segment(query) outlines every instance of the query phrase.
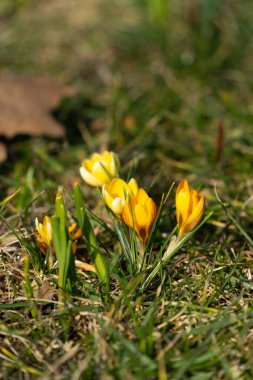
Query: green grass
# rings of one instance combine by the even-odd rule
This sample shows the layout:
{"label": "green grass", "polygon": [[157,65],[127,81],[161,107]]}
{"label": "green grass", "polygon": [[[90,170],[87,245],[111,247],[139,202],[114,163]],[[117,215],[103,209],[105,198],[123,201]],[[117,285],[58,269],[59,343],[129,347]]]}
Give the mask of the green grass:
{"label": "green grass", "polygon": [[[253,7],[250,1],[215,1],[147,1],[115,2],[87,1],[87,11],[80,0],[73,1],[73,7],[65,0],[53,0],[50,10],[42,1],[9,2],[4,0],[0,8],[1,29],[0,38],[0,73],[49,73],[60,80],[77,85],[81,93],[71,99],[64,99],[54,115],[66,125],[68,138],[63,142],[41,138],[19,139],[9,142],[9,160],[2,165],[0,175],[1,199],[19,189],[19,193],[6,205],[0,205],[0,375],[4,379],[171,379],[176,380],[253,379],[252,341],[253,317],[252,252],[253,202],[252,164],[253,146],[252,123],[252,21]],[[206,196],[207,212],[213,211],[213,215],[165,266],[143,292],[140,277],[131,275],[122,254],[112,221],[103,208],[96,191],[80,181],[79,172],[81,161],[91,153],[104,148],[116,150],[122,163],[121,172],[124,178],[135,176],[137,180],[159,204],[162,194],[168,191],[173,182],[185,178]],[[62,303],[57,273],[43,265],[43,257],[34,238],[34,219],[55,214],[55,196],[60,187],[63,191],[68,216],[73,222],[76,218],[73,190],[76,181],[81,184],[85,207],[92,213],[87,213],[96,236],[96,243],[104,253],[110,274],[110,290],[93,273],[77,270],[74,289]],[[154,257],[176,224],[173,190],[165,205],[153,243]],[[82,242],[78,255],[89,263],[89,245]]]}

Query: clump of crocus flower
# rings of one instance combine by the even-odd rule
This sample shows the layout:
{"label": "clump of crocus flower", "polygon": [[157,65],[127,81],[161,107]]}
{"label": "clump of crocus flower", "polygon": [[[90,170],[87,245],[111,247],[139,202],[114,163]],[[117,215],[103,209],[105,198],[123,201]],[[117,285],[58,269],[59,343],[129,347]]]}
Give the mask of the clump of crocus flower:
{"label": "clump of crocus flower", "polygon": [[[159,220],[158,209],[153,199],[149,197],[144,189],[138,187],[137,182],[132,178],[128,183],[118,177],[118,173],[119,161],[115,153],[106,151],[100,154],[95,153],[88,159],[84,160],[80,169],[81,175],[85,182],[93,186],[102,188],[102,196],[105,203],[118,218],[114,220],[116,233],[117,233],[123,249],[132,269],[137,267],[139,260],[139,269],[146,268],[146,249],[155,221]],[[204,196],[200,194],[194,189],[190,189],[187,181],[185,178],[179,185],[176,192],[176,211],[178,234],[171,237],[169,235],[170,242],[167,248],[163,253],[160,261],[155,266],[145,282],[145,287],[158,272],[160,267],[166,263],[181,247],[191,236],[191,232],[197,227],[203,217],[205,206]],[[127,234],[123,224],[124,224],[134,231],[137,237],[137,245],[132,234]],[[159,216],[162,211],[165,202],[161,202]],[[153,244],[152,238],[149,245]],[[205,218],[210,217],[211,213]],[[148,257],[152,259],[152,255]]]}
{"label": "clump of crocus flower", "polygon": [[105,184],[109,183],[111,180],[117,176],[117,171],[120,164],[118,158],[114,152],[105,151],[101,154],[97,153],[92,154],[90,158],[83,160],[82,165],[80,168],[80,172],[81,176],[85,182],[92,186],[97,187],[101,187]]}
{"label": "clump of crocus flower", "polygon": [[50,218],[46,215],[43,220],[43,223],[39,223],[38,218],[35,219],[35,225],[37,232],[35,235],[37,239],[39,246],[41,250],[44,254],[48,254],[47,253],[48,248],[52,248],[53,244],[52,231],[52,227]]}
{"label": "clump of crocus flower", "polygon": [[35,236],[37,240],[38,245],[41,251],[46,257],[46,262],[49,269],[53,266],[54,246],[53,244],[52,229],[51,219],[47,216],[45,216],[43,220],[43,223],[39,223],[38,218],[35,219],[35,226],[37,231],[35,234]]}
{"label": "clump of crocus flower", "polygon": [[152,198],[151,199],[142,187],[137,192],[135,196],[129,196],[126,201],[122,211],[122,218],[125,224],[136,231],[138,237],[140,241],[144,244],[146,243],[149,237],[152,227],[157,215],[157,207],[155,203]]}
{"label": "clump of crocus flower", "polygon": [[116,216],[121,216],[124,205],[128,196],[136,196],[138,191],[138,185],[135,179],[133,178],[127,183],[119,178],[115,178],[108,184],[104,184],[102,190],[102,194],[105,201],[107,205],[113,212]]}
{"label": "clump of crocus flower", "polygon": [[[50,217],[44,216],[43,223],[39,223],[38,218],[35,219],[35,225],[36,229],[35,236],[39,247],[42,253],[47,257],[46,260],[48,268],[51,269],[53,265],[55,258],[55,249],[53,241],[52,232],[52,225]],[[82,236],[82,230],[74,223],[69,225],[68,230],[72,244],[72,250],[75,255],[77,248],[77,242]],[[91,272],[95,272],[95,269],[93,265],[83,262],[84,261],[75,260],[75,264],[77,268],[83,269]]]}
{"label": "clump of crocus flower", "polygon": [[[55,250],[53,241],[52,230],[52,225],[51,220],[49,216],[45,216],[43,220],[43,223],[39,223],[38,218],[35,219],[35,225],[37,232],[35,232],[35,236],[37,240],[39,247],[41,251],[44,255],[49,255],[50,267],[52,266],[52,258],[55,254]],[[76,241],[82,237],[82,233],[80,228],[78,228],[76,224],[70,224],[68,228],[69,233],[72,243],[72,248],[74,253],[76,252],[77,246]]]}
{"label": "clump of crocus flower", "polygon": [[179,185],[176,192],[176,213],[178,226],[179,230],[178,234],[179,238],[183,237],[187,233],[192,231],[199,223],[202,218],[204,211],[205,207],[204,196],[199,194],[195,189],[190,189],[188,183],[186,179],[183,179]]}

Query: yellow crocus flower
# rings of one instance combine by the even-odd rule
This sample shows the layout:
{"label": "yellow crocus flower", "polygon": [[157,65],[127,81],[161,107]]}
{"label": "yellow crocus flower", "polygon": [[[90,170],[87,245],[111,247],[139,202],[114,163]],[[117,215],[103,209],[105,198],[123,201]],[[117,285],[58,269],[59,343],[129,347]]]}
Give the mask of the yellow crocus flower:
{"label": "yellow crocus flower", "polygon": [[80,168],[80,172],[81,176],[85,182],[92,186],[101,187],[105,184],[110,182],[117,174],[117,168],[119,165],[119,161],[115,153],[106,151],[101,154],[95,153],[88,159],[83,160],[82,165]]}
{"label": "yellow crocus flower", "polygon": [[50,218],[47,216],[45,216],[43,220],[43,223],[39,223],[38,218],[35,219],[35,225],[38,232],[38,239],[40,243],[44,244],[48,247],[51,247],[53,241],[52,238],[52,227]]}
{"label": "yellow crocus flower", "polygon": [[103,185],[102,191],[103,197],[108,207],[118,216],[122,215],[122,211],[126,201],[126,198],[130,195],[136,196],[138,190],[138,186],[136,180],[132,178],[128,183],[119,178],[115,178],[108,184]]}
{"label": "yellow crocus flower", "polygon": [[143,188],[140,188],[137,192],[136,196],[128,197],[123,208],[122,212],[122,216],[123,220],[128,227],[134,228],[136,232],[139,239],[144,243],[146,242],[150,234],[150,232],[157,215],[157,207],[153,199],[149,197]]}
{"label": "yellow crocus flower", "polygon": [[186,179],[183,179],[179,185],[176,192],[176,211],[177,221],[179,229],[179,237],[183,236],[188,232],[192,231],[199,223],[203,215],[205,206],[204,196],[199,194],[195,189],[190,189],[188,183]]}

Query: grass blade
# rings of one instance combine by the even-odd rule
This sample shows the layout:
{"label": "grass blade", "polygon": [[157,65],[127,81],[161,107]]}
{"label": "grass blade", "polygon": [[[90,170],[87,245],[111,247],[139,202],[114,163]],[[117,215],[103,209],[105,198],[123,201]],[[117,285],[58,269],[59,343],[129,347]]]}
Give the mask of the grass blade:
{"label": "grass blade", "polygon": [[162,258],[162,260],[154,267],[152,271],[146,279],[142,287],[143,291],[145,289],[152,280],[157,274],[162,267],[174,256],[187,241],[195,234],[208,219],[212,216],[213,212],[210,212],[194,230],[186,235],[181,239],[177,241],[173,248],[167,256]]}
{"label": "grass blade", "polygon": [[100,281],[104,283],[108,286],[109,284],[109,275],[107,267],[102,253],[101,252],[98,244],[90,221],[83,204],[83,199],[79,184],[76,184],[74,188],[75,206],[76,212],[76,216],[80,227],[82,231],[83,236],[88,247],[89,253],[97,274]]}

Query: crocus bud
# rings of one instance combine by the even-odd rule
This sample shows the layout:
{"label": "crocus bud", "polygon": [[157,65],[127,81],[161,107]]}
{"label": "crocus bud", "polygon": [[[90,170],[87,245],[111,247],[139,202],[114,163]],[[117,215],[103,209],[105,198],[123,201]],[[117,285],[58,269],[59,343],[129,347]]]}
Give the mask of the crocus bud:
{"label": "crocus bud", "polygon": [[52,227],[50,218],[47,216],[45,216],[43,220],[43,223],[39,223],[38,218],[35,219],[35,224],[37,231],[38,231],[40,240],[48,246],[51,246],[52,240]]}
{"label": "crocus bud", "polygon": [[115,215],[120,216],[128,196],[136,196],[138,189],[137,182],[133,178],[127,183],[121,179],[115,177],[110,183],[103,186],[102,191],[103,197],[108,207],[112,210]]}
{"label": "crocus bud", "polygon": [[176,211],[177,221],[179,229],[179,237],[183,236],[187,233],[192,231],[199,223],[203,215],[205,206],[204,196],[199,194],[195,189],[190,189],[188,183],[186,179],[183,179],[179,185],[176,192]]}
{"label": "crocus bud", "polygon": [[117,172],[117,168],[119,165],[119,161],[115,153],[106,151],[101,154],[95,153],[88,159],[83,160],[82,165],[80,168],[80,174],[84,181],[90,185],[96,187],[101,187],[105,184],[110,182],[116,176]]}
{"label": "crocus bud", "polygon": [[144,243],[148,240],[152,227],[157,215],[157,207],[153,199],[149,197],[143,188],[140,188],[137,193],[136,196],[128,197],[123,208],[122,215],[123,220],[128,227],[134,228],[140,241]]}

